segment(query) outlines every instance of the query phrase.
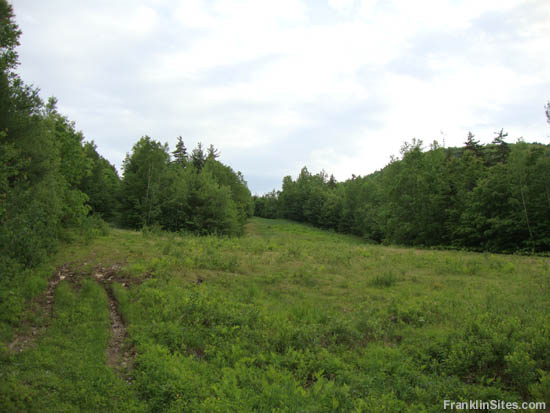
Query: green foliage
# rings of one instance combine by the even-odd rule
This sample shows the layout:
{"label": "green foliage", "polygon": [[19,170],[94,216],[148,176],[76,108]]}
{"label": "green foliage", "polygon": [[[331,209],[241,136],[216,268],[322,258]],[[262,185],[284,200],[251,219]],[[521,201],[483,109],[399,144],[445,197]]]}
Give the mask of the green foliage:
{"label": "green foliage", "polygon": [[204,152],[201,141],[200,143],[199,141],[197,148],[194,149],[191,154],[190,159],[192,166],[199,172],[203,167],[206,161],[206,155]]}
{"label": "green foliage", "polygon": [[[25,85],[15,72],[19,35],[10,5],[0,0],[0,341],[0,410],[7,411],[441,411],[442,400],[549,400],[550,342],[548,265],[543,259],[410,250],[364,245],[364,239],[380,242],[506,251],[535,252],[550,250],[550,148],[541,144],[507,144],[502,130],[492,144],[481,147],[470,135],[465,148],[442,149],[436,142],[425,152],[419,140],[403,146],[402,158],[371,175],[338,182],[324,172],[312,174],[304,167],[296,180],[285,176],[282,191],[252,200],[243,175],[218,161],[219,153],[212,145],[205,152],[200,143],[189,157],[180,137],[171,163],[169,147],[146,136],[139,140],[125,160],[122,182],[114,169],[56,108],[55,98],[44,105],[35,88]],[[93,268],[121,265],[125,282],[113,286],[136,357],[130,385],[105,364],[105,348],[109,340],[110,324],[107,295],[101,285],[88,277]],[[70,261],[78,266],[75,290],[67,280],[58,284],[49,321],[33,313],[56,265]],[[23,319],[42,328],[36,344],[15,355],[5,349]],[[286,221],[253,219],[247,226],[247,238],[214,237],[241,234],[253,207],[258,215],[289,218],[361,237],[345,236]],[[143,233],[111,230],[100,217],[134,228],[143,228]],[[48,258],[60,241],[77,241]]]}
{"label": "green foliage", "polygon": [[394,273],[390,270],[391,271],[387,271],[382,274],[377,275],[371,280],[372,285],[380,287],[390,287],[396,283],[397,282],[397,278]]}
{"label": "green foliage", "polygon": [[[358,237],[348,236],[286,221],[254,218],[247,225],[247,235],[237,238],[169,233],[150,227],[143,233],[116,229],[85,246],[72,244],[55,258],[57,263],[71,260],[75,273],[85,278],[92,268],[124,263],[119,273],[125,282],[114,283],[113,290],[128,331],[127,345],[136,350],[129,386],[105,366],[104,351],[110,327],[105,294],[97,283],[84,279],[74,292],[68,283],[60,283],[54,302],[54,317],[37,345],[13,356],[4,354],[0,359],[3,380],[0,389],[0,402],[3,411],[52,410],[60,406],[69,410],[148,411],[442,411],[442,400],[491,400],[520,401],[547,400],[550,365],[550,343],[548,266],[544,258],[409,249],[367,245]],[[33,271],[15,295],[31,297],[45,287],[45,279],[55,266]],[[17,313],[3,314],[6,326],[0,338],[9,336],[9,324],[17,324]],[[22,309],[24,300],[11,301]]]}
{"label": "green foliage", "polygon": [[[224,165],[211,156],[198,161],[192,157],[188,163],[182,140],[178,142],[179,148],[175,152],[177,157],[175,162],[170,163],[168,147],[147,137],[143,137],[134,147],[131,155],[127,156],[124,165],[124,174],[121,186],[121,221],[126,227],[137,228],[157,224],[170,231],[190,231],[200,235],[210,234],[241,235],[246,219],[251,215],[252,203],[250,192],[240,172],[236,173],[228,166]],[[202,151],[202,145],[193,151],[197,158]]]}
{"label": "green foliage", "polygon": [[132,228],[140,228],[145,225],[149,225],[157,221],[160,211],[160,196],[162,189],[162,182],[168,166],[169,158],[168,147],[144,135],[133,147],[132,154],[126,156],[123,166],[123,178],[121,184],[120,202],[121,208],[121,222],[124,226]]}
{"label": "green foliage", "polygon": [[187,153],[187,148],[186,148],[181,136],[179,136],[177,141],[176,148],[172,153],[174,157],[174,162],[178,163],[182,166],[185,167],[189,161],[189,157]]}
{"label": "green foliage", "polygon": [[550,401],[550,372],[546,372],[541,370],[539,370],[540,377],[540,381],[535,383],[530,386],[530,392],[533,396],[533,399],[536,400],[545,402],[547,406]]}
{"label": "green foliage", "polygon": [[262,196],[253,196],[254,208],[254,216],[266,218],[278,218],[279,210],[280,210],[279,201],[278,197],[280,192],[274,190],[269,193]]}
{"label": "green foliage", "polygon": [[[44,277],[40,266],[62,241],[90,241],[93,237],[106,234],[109,229],[99,217],[89,212],[109,216],[114,206],[108,200],[116,189],[118,179],[113,168],[95,152],[95,147],[84,144],[82,132],[76,132],[75,125],[57,111],[55,98],[50,98],[47,104],[43,103],[38,94],[38,89],[25,85],[15,72],[18,63],[15,48],[19,43],[20,32],[14,20],[12,9],[5,0],[0,0],[0,108],[0,217],[0,333],[0,337],[8,336],[11,327],[19,322],[22,311],[32,296],[44,287]],[[104,180],[102,169],[109,169],[111,176]]]}
{"label": "green foliage", "polygon": [[274,192],[255,198],[255,215],[268,218],[282,217],[309,223],[319,227],[357,235],[376,242],[424,246],[440,246],[500,252],[549,252],[550,245],[550,147],[538,144],[527,144],[520,140],[515,144],[507,144],[503,139],[508,135],[501,130],[491,145],[482,146],[469,134],[464,148],[443,148],[435,141],[427,152],[423,150],[422,141],[415,140],[403,146],[400,160],[395,159],[383,169],[365,177],[356,177],[341,183],[328,179],[324,171],[314,176],[304,167],[295,182],[289,175],[283,179],[282,191]]}
{"label": "green foliage", "polygon": [[106,220],[110,222],[116,221],[116,213],[118,209],[118,196],[120,185],[120,179],[115,167],[111,164],[97,152],[97,148],[93,141],[84,143],[84,152],[86,157],[91,164],[90,173],[83,177],[79,186],[80,190],[88,196],[88,203],[93,213],[99,215]]}
{"label": "green foliage", "polygon": [[205,235],[211,233],[220,234],[235,235],[241,232],[244,222],[239,222],[238,212],[235,203],[232,199],[232,194],[230,188],[226,186],[221,186],[216,182],[214,177],[205,170],[198,174],[194,174],[190,169],[188,185],[189,190],[187,200],[188,213],[184,228],[196,233]]}
{"label": "green foliage", "polygon": [[220,187],[225,187],[229,188],[231,194],[231,198],[234,203],[237,210],[238,219],[241,226],[245,223],[248,218],[252,216],[253,206],[251,195],[243,176],[239,170],[236,174],[231,167],[227,166],[216,160],[216,156],[210,156],[207,160],[204,167],[204,172],[209,173]]}
{"label": "green foliage", "polygon": [[0,0],[0,27],[2,28],[0,31],[0,72],[6,73],[15,68],[18,63],[18,57],[14,47],[19,46],[19,37],[21,33],[14,20],[13,7],[5,0]]}
{"label": "green foliage", "polygon": [[0,409],[4,412],[39,411],[130,411],[134,412],[146,411],[126,382],[116,375],[105,363],[105,347],[109,339],[109,327],[110,323],[106,295],[102,287],[91,280],[85,280],[77,293],[73,292],[69,284],[65,282],[60,283],[55,292],[55,310],[53,322],[48,326],[47,334],[41,338],[37,346],[22,353],[3,357],[1,361],[3,378],[0,382]]}

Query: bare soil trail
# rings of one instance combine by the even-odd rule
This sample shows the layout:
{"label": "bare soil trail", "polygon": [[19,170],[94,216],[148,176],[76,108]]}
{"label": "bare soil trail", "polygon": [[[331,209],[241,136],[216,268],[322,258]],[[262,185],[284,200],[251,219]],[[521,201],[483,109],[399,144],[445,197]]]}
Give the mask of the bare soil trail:
{"label": "bare soil trail", "polygon": [[[135,350],[126,348],[124,344],[127,336],[127,331],[124,321],[120,312],[118,303],[113,293],[112,282],[119,282],[122,286],[126,287],[132,282],[120,275],[121,265],[112,265],[108,267],[97,266],[92,273],[95,280],[103,286],[107,297],[110,316],[110,341],[105,351],[106,365],[122,373],[132,368]],[[37,340],[44,332],[52,319],[56,288],[61,281],[66,280],[78,286],[79,282],[82,278],[82,274],[76,275],[75,271],[70,268],[68,263],[56,268],[55,275],[49,281],[45,292],[34,298],[29,304],[32,313],[44,317],[45,321],[38,326],[32,324],[29,317],[23,321],[20,332],[8,345],[8,351],[12,354],[18,353],[35,346]]]}
{"label": "bare soil trail", "polygon": [[45,331],[53,315],[53,306],[55,298],[55,290],[58,284],[63,280],[73,278],[74,274],[67,265],[56,267],[55,276],[48,281],[46,291],[33,299],[29,304],[33,313],[39,313],[45,317],[45,322],[40,326],[31,325],[29,319],[23,320],[21,330],[8,346],[9,353],[19,353],[26,349],[34,346],[38,337]]}
{"label": "bare soil trail", "polygon": [[105,351],[107,365],[121,373],[128,370],[132,367],[135,350],[126,348],[124,344],[127,336],[127,329],[119,309],[119,305],[113,292],[111,284],[115,281],[120,282],[122,286],[127,287],[129,281],[121,277],[119,272],[121,267],[118,265],[113,265],[109,267],[99,267],[95,269],[93,277],[103,285],[107,296],[110,315],[111,327],[111,334],[108,346]]}

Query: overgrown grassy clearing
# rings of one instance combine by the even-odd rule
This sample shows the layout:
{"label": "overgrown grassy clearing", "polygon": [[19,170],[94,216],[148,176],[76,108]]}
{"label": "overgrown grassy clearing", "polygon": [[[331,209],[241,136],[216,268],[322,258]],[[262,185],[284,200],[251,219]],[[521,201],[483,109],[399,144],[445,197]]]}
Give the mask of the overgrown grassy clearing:
{"label": "overgrown grassy clearing", "polygon": [[[111,410],[202,411],[442,411],[443,400],[536,400],[550,402],[550,266],[547,259],[487,254],[418,250],[367,245],[357,238],[331,233],[287,221],[254,219],[247,226],[247,236],[240,238],[197,237],[160,233],[141,233],[115,230],[87,246],[71,246],[56,257],[58,263],[68,262],[86,279],[98,267],[120,264],[128,285],[117,284],[113,287],[137,354],[132,385],[126,384],[104,365],[104,351],[109,330],[106,296],[99,285],[85,280],[77,293],[61,283],[55,306],[55,321],[37,347],[14,356],[3,356],[2,405],[9,411],[25,405],[37,410],[54,404]],[[41,395],[49,385],[58,390],[47,397]]]}

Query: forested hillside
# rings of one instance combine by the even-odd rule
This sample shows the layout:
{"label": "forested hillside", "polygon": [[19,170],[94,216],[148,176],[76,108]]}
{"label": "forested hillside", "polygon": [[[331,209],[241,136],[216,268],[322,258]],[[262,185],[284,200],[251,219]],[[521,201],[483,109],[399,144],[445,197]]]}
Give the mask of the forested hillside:
{"label": "forested hillside", "polygon": [[282,217],[312,224],[319,227],[358,235],[376,242],[423,246],[439,246],[499,252],[550,252],[550,146],[541,144],[530,144],[520,140],[513,144],[505,143],[506,134],[501,130],[490,145],[480,145],[470,132],[463,148],[443,148],[435,142],[425,151],[420,140],[415,140],[402,146],[401,159],[394,159],[382,170],[363,177],[354,177],[344,182],[338,182],[324,172],[312,175],[305,166],[295,181],[289,176],[283,179],[282,189],[255,198],[255,215],[269,218]]}

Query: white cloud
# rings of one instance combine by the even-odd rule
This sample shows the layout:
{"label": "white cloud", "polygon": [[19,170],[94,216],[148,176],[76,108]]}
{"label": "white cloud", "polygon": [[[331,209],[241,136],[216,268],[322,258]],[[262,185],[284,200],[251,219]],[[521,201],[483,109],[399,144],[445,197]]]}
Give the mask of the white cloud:
{"label": "white cloud", "polygon": [[[548,39],[550,35],[548,2],[512,0],[431,0],[407,1],[350,0],[304,1],[187,0],[183,2],[153,0],[86,3],[57,0],[46,2],[16,0],[13,7],[24,34],[20,51],[22,77],[59,98],[61,110],[66,110],[78,127],[117,163],[142,134],[173,142],[181,133],[191,144],[199,140],[219,146],[224,154],[246,153],[263,159],[248,168],[260,177],[259,165],[269,171],[295,175],[304,163],[313,170],[324,168],[343,180],[352,173],[365,174],[386,164],[391,154],[397,154],[402,142],[416,136],[428,142],[446,135],[447,144],[462,144],[468,129],[487,142],[493,131],[510,125],[510,131],[537,140],[549,134],[541,111],[541,122],[535,121],[537,115],[506,119],[512,108],[524,107],[523,114],[540,109],[550,94]],[[294,139],[301,142],[285,162],[285,146]],[[252,161],[241,158],[242,165],[232,165],[245,173]],[[282,151],[273,167],[273,151]],[[281,176],[273,177],[273,186],[279,185]],[[271,188],[252,188],[259,192]]]}
{"label": "white cloud", "polygon": [[356,0],[328,0],[328,5],[332,8],[340,13],[345,15],[349,15],[353,10],[355,5],[356,5]]}
{"label": "white cloud", "polygon": [[205,2],[201,0],[190,0],[181,3],[174,11],[174,15],[176,18],[178,23],[185,27],[193,29],[209,29],[215,27],[216,19],[205,10]]}

